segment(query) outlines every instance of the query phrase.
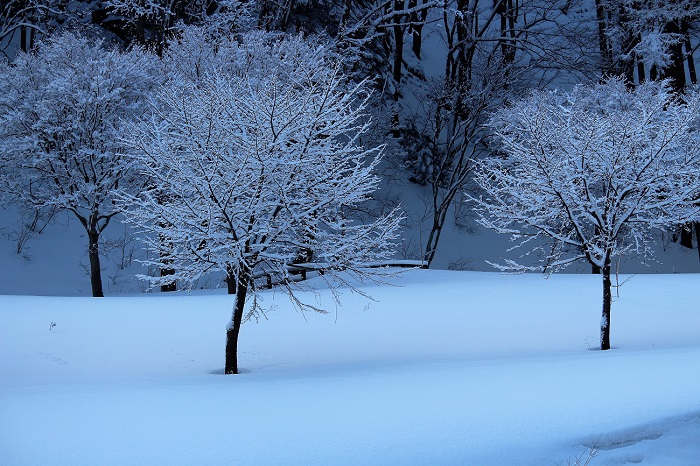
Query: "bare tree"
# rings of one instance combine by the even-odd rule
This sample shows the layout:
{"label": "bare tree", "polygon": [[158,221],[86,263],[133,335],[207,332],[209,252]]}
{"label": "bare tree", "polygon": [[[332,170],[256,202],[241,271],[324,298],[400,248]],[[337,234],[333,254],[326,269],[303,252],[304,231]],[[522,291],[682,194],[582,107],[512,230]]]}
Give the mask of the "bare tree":
{"label": "bare tree", "polygon": [[33,48],[37,40],[45,36],[56,26],[55,22],[56,18],[63,18],[66,14],[67,0],[5,0],[0,5],[0,50],[7,58],[13,58],[15,49],[27,52]]}
{"label": "bare tree", "polygon": [[410,34],[413,38],[412,52],[420,59],[422,30],[427,21],[430,10],[439,5],[440,0],[345,0],[334,45],[338,53],[347,62],[352,73],[359,73],[362,79],[368,76],[373,78],[376,86],[392,100],[391,132],[394,137],[399,137],[400,117],[399,101],[402,97],[401,89],[407,70],[405,54],[406,37]]}
{"label": "bare tree", "polygon": [[564,14],[566,2],[557,0],[499,1],[458,0],[454,2],[444,2],[441,9],[442,31],[447,48],[444,75],[428,83],[426,92],[415,99],[420,103],[401,130],[401,143],[406,151],[405,165],[411,172],[411,181],[428,186],[430,191],[426,198],[427,239],[424,245],[423,260],[430,266],[437,252],[443,228],[456,198],[460,197],[472,176],[476,161],[488,150],[486,142],[491,131],[484,124],[492,112],[514,95],[533,85],[541,85],[536,79],[545,79],[554,63],[560,63],[566,41],[555,39],[563,24],[569,25],[572,21]]}
{"label": "bare tree", "polygon": [[[602,85],[579,87],[570,93],[537,92],[498,113],[491,122],[499,138],[504,157],[494,156],[482,161],[476,180],[485,193],[483,197],[471,197],[481,224],[498,232],[509,234],[526,246],[554,271],[581,259],[601,268],[603,281],[603,308],[601,324],[601,350],[610,349],[611,269],[613,258],[630,253],[649,255],[650,231],[697,217],[696,195],[700,188],[700,152],[697,115],[700,108],[700,95],[693,93],[682,102],[675,97],[668,83],[646,83],[633,91],[627,90],[623,79],[614,79]],[[505,270],[528,270],[533,268],[508,260],[501,268]],[[546,237],[550,242],[537,240]]]}
{"label": "bare tree", "polygon": [[[290,266],[324,270],[325,279],[340,270],[363,277],[362,264],[391,255],[400,217],[394,211],[368,225],[350,221],[345,214],[346,209],[364,201],[380,181],[372,172],[380,159],[381,148],[363,148],[358,140],[368,125],[362,121],[366,100],[364,85],[346,89],[338,72],[325,56],[324,48],[312,47],[299,38],[278,40],[268,34],[252,33],[244,36],[226,65],[206,72],[197,83],[173,79],[155,99],[154,116],[133,127],[127,138],[143,171],[155,184],[139,196],[125,199],[129,206],[126,218],[149,234],[143,239],[152,250],[160,251],[159,236],[167,236],[173,247],[149,265],[173,265],[175,278],[190,285],[205,274],[218,273],[225,277],[229,292],[237,297],[227,335],[225,374],[238,374],[237,346],[241,322],[257,313],[255,275],[260,272],[278,277],[293,301],[303,309],[321,310],[295,299]],[[254,297],[249,314],[244,313],[246,298]],[[163,277],[149,277],[157,285]],[[299,264],[300,253],[304,254],[304,262]]]}

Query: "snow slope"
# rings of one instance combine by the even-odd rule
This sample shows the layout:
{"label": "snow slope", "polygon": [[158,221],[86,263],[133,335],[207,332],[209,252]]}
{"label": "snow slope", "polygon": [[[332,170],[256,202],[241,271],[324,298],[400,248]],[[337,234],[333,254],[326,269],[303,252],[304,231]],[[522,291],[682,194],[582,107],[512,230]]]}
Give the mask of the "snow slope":
{"label": "snow slope", "polygon": [[395,286],[364,285],[374,302],[345,290],[338,308],[327,291],[306,295],[330,309],[330,315],[298,314],[280,293],[265,292],[263,306],[274,307],[265,321],[245,323],[240,337],[242,375],[222,376],[225,329],[233,299],[219,292],[103,298],[0,296],[0,463],[5,465],[108,464],[494,464],[542,465],[567,464],[595,444],[602,449],[590,464],[693,465],[700,456],[700,318],[696,303],[700,275],[636,275],[622,285],[612,308],[612,352],[596,351],[601,289],[600,278],[591,275],[507,276],[492,273],[411,270],[389,280]]}
{"label": "snow slope", "polygon": [[[29,240],[20,254],[16,254],[16,242],[12,239],[19,220],[13,210],[0,208],[0,295],[90,296],[91,292],[85,231],[76,219],[62,213],[39,235]],[[445,227],[432,268],[439,269],[455,268],[478,271],[491,271],[495,269],[486,262],[503,262],[503,258],[518,259],[525,251],[507,251],[513,244],[506,235],[498,235],[473,223],[468,231],[459,228],[450,220]],[[104,233],[107,244],[101,245],[104,289],[107,296],[141,293],[147,289],[147,284],[136,279],[134,275],[146,273],[146,269],[135,261],[146,254],[132,232],[117,217]],[[670,234],[659,238],[655,254],[656,259],[643,265],[637,257],[624,258],[620,264],[620,273],[700,273],[700,262],[697,249],[688,250],[670,241]],[[421,193],[425,188],[406,182],[402,189],[402,204],[411,221],[403,234],[402,249],[406,259],[417,259],[421,257],[422,243],[429,231],[427,220],[420,221],[424,209]],[[212,277],[201,282],[201,288],[225,287],[223,280]],[[582,264],[568,268],[567,273],[590,273],[590,265]]]}

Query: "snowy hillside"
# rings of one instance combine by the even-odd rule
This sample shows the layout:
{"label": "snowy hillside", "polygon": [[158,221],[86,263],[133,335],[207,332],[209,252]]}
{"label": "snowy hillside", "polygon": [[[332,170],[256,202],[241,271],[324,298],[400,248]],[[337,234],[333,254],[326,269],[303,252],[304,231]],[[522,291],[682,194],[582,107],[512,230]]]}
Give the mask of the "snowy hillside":
{"label": "snowy hillside", "polygon": [[636,275],[623,285],[613,305],[612,352],[597,351],[600,290],[599,277],[589,275],[507,276],[491,273],[414,270],[390,280],[393,286],[363,286],[374,302],[346,291],[337,310],[328,291],[311,297],[331,311],[326,315],[296,313],[280,293],[263,293],[265,307],[275,307],[266,320],[243,324],[240,346],[241,376],[222,376],[225,327],[233,299],[218,292],[95,299],[0,296],[0,461],[3,465],[102,464],[432,464],[569,465],[595,445],[600,450],[590,464],[693,465],[700,456],[700,377],[696,368],[700,355],[700,319],[696,307],[699,275]]}
{"label": "snowy hillside", "polygon": [[[367,147],[387,144],[379,190],[371,195],[380,202],[370,213],[386,212],[399,203],[406,216],[397,258],[432,260],[431,268],[491,271],[487,263],[519,258],[520,252],[506,252],[514,244],[476,225],[473,204],[464,205],[465,193],[473,189],[474,163],[492,148],[485,122],[505,102],[513,102],[535,88],[570,88],[573,84],[599,80],[604,75],[624,75],[630,85],[653,75],[670,77],[675,90],[695,82],[698,7],[688,0],[671,5],[661,1],[638,6],[617,0],[600,5],[609,12],[603,22],[593,0],[530,0],[523,2],[345,2],[322,0],[298,2],[231,2],[228,8],[210,10],[193,0],[175,11],[163,1],[66,2],[66,9],[33,17],[31,11],[44,8],[44,0],[30,6],[28,16],[0,16],[0,46],[10,59],[19,47],[28,48],[49,29],[57,48],[47,54],[58,61],[45,70],[40,63],[15,77],[12,67],[5,67],[3,95],[8,108],[22,107],[31,115],[44,106],[44,84],[28,95],[28,85],[17,84],[32,70],[66,94],[49,93],[58,106],[82,93],[78,101],[89,104],[94,76],[81,72],[73,84],[62,83],[56,67],[77,44],[84,43],[75,61],[92,53],[99,64],[107,51],[93,50],[78,37],[61,36],[62,27],[96,34],[109,40],[119,36],[123,43],[150,45],[159,50],[166,46],[167,30],[179,19],[190,25],[174,35],[162,60],[136,66],[138,72],[154,67],[145,83],[131,90],[135,78],[126,76],[120,82],[132,96],[149,94],[152,84],[167,75],[170,82],[201,78],[200,71],[227,56],[221,44],[206,43],[201,26],[241,31],[263,27],[288,33],[293,42],[303,42],[297,32],[320,33],[322,49],[347,64],[350,79],[370,79],[376,86],[371,107],[364,110],[372,116],[373,126],[362,138]],[[11,119],[3,123],[5,168],[4,210],[0,209],[0,294],[85,295],[90,293],[87,238],[77,219],[64,213],[74,209],[62,196],[31,200],[44,176],[30,156],[24,169],[16,165],[41,138],[51,140],[54,125],[67,128],[66,134],[79,134],[74,125],[83,119],[77,115],[51,124],[43,134],[34,124]],[[141,292],[146,287],[133,278],[136,273],[148,273],[133,260],[146,258],[142,246],[116,216],[99,240],[101,267],[106,295]],[[632,256],[613,266],[619,273],[675,273],[700,272],[697,250],[680,249],[667,232],[654,245],[657,260],[644,265]],[[63,209],[56,222],[18,251],[18,206],[39,204]],[[136,57],[110,53],[121,61],[102,65],[111,79]],[[103,145],[111,146],[125,134],[109,123]],[[114,207],[113,194],[96,187],[108,213]],[[250,69],[265,69],[273,53],[261,53]],[[146,4],[158,12],[148,19],[132,15]],[[101,124],[126,117],[113,111],[96,119]],[[18,136],[12,122],[33,130],[15,141],[6,138]],[[221,277],[213,277],[198,287],[209,288],[223,285]],[[230,45],[239,41],[221,34],[219,40]],[[586,264],[569,272],[587,273],[591,267]],[[463,46],[465,31],[469,31],[470,52]],[[666,47],[687,47],[681,54]],[[84,147],[84,154],[93,154],[96,147]],[[125,111],[134,117],[145,109]],[[678,35],[667,28],[675,21]],[[160,103],[147,111],[162,112]],[[98,212],[97,205],[79,211]],[[645,44],[624,42],[634,37]],[[69,103],[66,115],[78,108]],[[697,247],[691,236],[685,245]],[[125,191],[125,180],[115,184]],[[18,0],[12,0],[7,5],[22,5]],[[656,43],[656,56],[648,49]],[[105,175],[122,172],[111,168]],[[115,102],[125,103],[124,93]]]}
{"label": "snowy hillside", "polygon": [[[17,219],[11,210],[0,210],[0,279],[0,294],[22,295],[75,296],[90,296],[90,281],[88,272],[87,242],[84,231],[77,221],[65,215],[61,215],[39,235],[27,242],[21,253],[16,252],[17,244],[13,237]],[[453,268],[476,271],[491,271],[495,270],[485,261],[498,262],[505,258],[517,258],[522,252],[507,252],[512,245],[507,237],[497,235],[472,222],[467,229],[457,227],[454,223],[447,225],[433,267],[437,269]],[[135,275],[147,272],[135,259],[144,258],[144,253],[133,237],[127,238],[126,233],[131,233],[124,224],[115,223],[106,231],[109,247],[103,247],[104,286],[107,295],[144,292],[149,285],[136,279]],[[697,250],[688,250],[670,241],[670,234],[659,238],[655,259],[643,264],[636,257],[624,258],[619,267],[620,273],[637,274],[649,274],[700,273],[700,263]],[[409,186],[404,193],[403,204],[409,213],[414,212],[415,223],[404,231],[403,243],[399,250],[409,259],[419,258],[419,252],[413,247],[421,241],[419,214],[423,209],[418,187]],[[222,280],[212,279],[201,283],[203,288],[226,287]],[[568,273],[590,274],[590,265],[567,268]]]}

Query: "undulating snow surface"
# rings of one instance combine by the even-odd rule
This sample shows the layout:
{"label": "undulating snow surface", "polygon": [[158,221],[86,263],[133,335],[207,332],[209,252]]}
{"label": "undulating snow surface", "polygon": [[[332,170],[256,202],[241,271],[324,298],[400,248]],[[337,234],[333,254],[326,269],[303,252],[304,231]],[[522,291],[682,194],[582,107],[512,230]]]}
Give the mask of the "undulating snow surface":
{"label": "undulating snow surface", "polygon": [[599,275],[557,275],[545,280],[541,275],[504,276],[495,273],[412,270],[388,280],[392,285],[364,285],[374,302],[342,289],[341,306],[336,308],[329,292],[304,296],[329,308],[329,315],[299,314],[280,293],[265,292],[263,306],[272,307],[267,320],[246,323],[241,332],[240,357],[243,375],[222,376],[225,327],[230,317],[232,298],[218,292],[105,298],[0,296],[0,465],[246,464],[392,464],[551,465],[571,463],[595,444],[601,449],[590,465],[617,464],[694,465],[700,456],[700,313],[696,310],[700,275],[636,275],[623,284],[612,307],[612,351],[597,351],[601,285]]}

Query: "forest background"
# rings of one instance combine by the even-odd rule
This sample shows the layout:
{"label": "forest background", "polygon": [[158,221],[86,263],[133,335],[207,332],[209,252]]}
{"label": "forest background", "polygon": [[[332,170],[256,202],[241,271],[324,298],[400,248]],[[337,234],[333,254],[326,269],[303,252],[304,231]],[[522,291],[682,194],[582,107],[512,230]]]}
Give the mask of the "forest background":
{"label": "forest background", "polygon": [[[508,254],[509,242],[479,227],[464,194],[479,195],[472,181],[478,159],[497,154],[487,122],[496,110],[536,89],[570,88],[620,75],[630,88],[649,80],[668,79],[673,90],[680,95],[697,83],[696,62],[700,6],[693,0],[467,0],[447,1],[414,0],[373,1],[287,0],[283,1],[133,0],[80,1],[10,0],[0,10],[0,45],[4,60],[11,63],[20,52],[31,52],[40,41],[69,31],[124,51],[140,47],[161,58],[194,25],[202,36],[234,38],[252,30],[302,38],[323,48],[339,63],[347,83],[368,82],[373,91],[367,120],[371,125],[362,142],[369,146],[387,144],[379,172],[383,187],[351,215],[370,219],[401,205],[406,215],[397,259],[419,260],[433,268],[490,270],[486,260],[497,261]],[[72,261],[78,274],[91,268],[79,225],[57,210],[21,204],[6,194],[0,227],[5,238],[5,257],[19,268],[32,269],[32,256],[53,256],[56,265]],[[136,291],[146,286],[132,280],[144,253],[133,231],[116,220],[100,239],[99,247],[107,292]],[[694,223],[659,232],[654,245],[658,263],[641,264],[637,258],[624,258],[615,267],[624,273],[699,271],[697,240],[700,224]],[[7,292],[82,294],[87,290],[65,290],[56,275],[37,267],[33,272],[41,286],[21,285],[6,277]],[[66,249],[51,252],[41,245],[42,234],[66,237]],[[200,287],[220,286],[224,282],[213,279],[201,282]],[[578,272],[591,272],[583,265]]]}

